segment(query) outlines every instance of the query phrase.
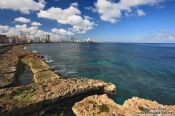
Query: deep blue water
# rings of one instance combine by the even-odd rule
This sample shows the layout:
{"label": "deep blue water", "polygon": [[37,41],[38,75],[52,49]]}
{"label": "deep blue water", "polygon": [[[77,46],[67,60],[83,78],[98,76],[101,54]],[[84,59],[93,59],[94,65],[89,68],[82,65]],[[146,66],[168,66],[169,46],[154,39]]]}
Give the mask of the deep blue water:
{"label": "deep blue water", "polygon": [[48,59],[54,61],[49,63],[52,66],[59,72],[60,72],[66,76],[76,76],[85,77],[89,78],[102,80],[116,84],[117,88],[117,95],[113,98],[116,102],[121,104],[127,99],[136,96],[152,100],[155,100],[163,104],[175,104],[175,44],[138,44],[116,43],[101,43],[97,44],[77,43],[50,43],[48,44],[36,44],[29,46],[30,49],[35,50],[47,56]]}

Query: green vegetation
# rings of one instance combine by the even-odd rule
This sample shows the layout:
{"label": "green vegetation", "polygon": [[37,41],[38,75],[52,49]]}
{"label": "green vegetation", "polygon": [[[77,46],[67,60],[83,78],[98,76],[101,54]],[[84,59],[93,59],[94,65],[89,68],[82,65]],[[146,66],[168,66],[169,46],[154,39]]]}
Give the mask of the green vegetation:
{"label": "green vegetation", "polygon": [[41,61],[38,59],[31,59],[30,61],[32,65],[32,68],[37,69],[41,69],[45,67],[43,66]]}
{"label": "green vegetation", "polygon": [[43,81],[46,80],[50,80],[52,76],[53,77],[58,76],[56,75],[51,71],[49,70],[45,70],[40,72],[39,72],[35,74],[37,80]]}
{"label": "green vegetation", "polygon": [[[38,58],[34,58],[29,56],[25,56],[27,57],[22,58],[22,62],[23,62],[27,65],[32,69],[33,73],[36,73],[38,79],[38,76],[40,78],[41,76],[42,81],[43,80],[47,77],[45,76],[50,76],[46,73],[44,73],[46,69],[50,69],[48,65],[43,62],[45,61],[42,61],[42,60]],[[40,76],[38,75],[42,75]]]}
{"label": "green vegetation", "polygon": [[23,57],[25,58],[21,58],[21,61],[26,64],[29,64],[29,57]]}
{"label": "green vegetation", "polygon": [[17,100],[21,102],[31,102],[32,101],[32,97],[31,94],[33,89],[29,86],[27,87],[18,88],[15,92],[14,90],[13,97],[14,98],[12,99]]}
{"label": "green vegetation", "polygon": [[44,71],[45,72],[41,72],[38,74],[37,75],[38,78],[43,81],[44,80],[48,78],[49,74],[48,74]]}
{"label": "green vegetation", "polygon": [[109,112],[109,107],[105,104],[100,105],[98,106],[100,110],[100,114],[102,112]]}
{"label": "green vegetation", "polygon": [[35,58],[31,58],[27,56],[23,58],[22,57],[22,62],[23,62],[28,65],[31,63],[31,67],[34,69],[38,69],[37,70],[39,69],[48,68],[48,66],[43,64],[43,60],[42,62],[41,59]]}
{"label": "green vegetation", "polygon": [[53,79],[55,77],[56,79],[57,76],[45,62],[41,59],[32,57],[28,55],[21,59],[21,61],[30,67],[34,74],[35,78],[37,82],[42,82],[46,80],[50,80],[52,76]]}

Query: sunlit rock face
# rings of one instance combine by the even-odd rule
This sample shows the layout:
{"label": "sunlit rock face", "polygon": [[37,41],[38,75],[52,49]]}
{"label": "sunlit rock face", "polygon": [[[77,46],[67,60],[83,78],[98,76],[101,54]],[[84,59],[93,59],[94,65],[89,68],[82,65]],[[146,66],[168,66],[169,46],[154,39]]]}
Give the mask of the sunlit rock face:
{"label": "sunlit rock face", "polygon": [[82,101],[75,103],[75,104],[72,109],[74,113],[78,116],[92,116],[96,115],[101,116],[139,116],[143,115],[150,116],[174,116],[175,114],[175,106],[171,106],[165,105],[160,104],[154,101],[147,100],[136,97],[134,97],[125,101],[123,105],[116,104],[116,103],[105,94],[101,95],[95,95],[84,98]]}
{"label": "sunlit rock face", "polygon": [[112,96],[116,94],[116,86],[115,85],[111,83],[107,83],[104,87],[104,93],[106,93],[108,95]]}

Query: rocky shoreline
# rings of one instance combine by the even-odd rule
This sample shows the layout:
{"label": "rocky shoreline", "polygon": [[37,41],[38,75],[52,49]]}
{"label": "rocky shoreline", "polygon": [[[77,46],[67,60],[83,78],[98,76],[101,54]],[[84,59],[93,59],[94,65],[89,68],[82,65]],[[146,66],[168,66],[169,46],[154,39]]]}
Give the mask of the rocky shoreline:
{"label": "rocky shoreline", "polygon": [[[116,116],[120,115],[127,116],[135,116],[137,109],[141,108],[142,109],[150,104],[154,104],[149,106],[152,107],[159,107],[160,104],[156,104],[152,101],[146,102],[142,99],[139,98],[135,99],[134,97],[131,101],[134,99],[134,102],[128,103],[130,107],[124,108],[126,105],[121,106],[117,104],[107,97],[116,94],[116,86],[111,83],[107,83],[99,80],[72,78],[66,78],[60,74],[58,74],[51,68],[47,64],[43,59],[36,54],[28,50],[23,49],[25,45],[17,45],[15,46],[9,46],[3,50],[0,56],[1,61],[0,70],[0,115],[4,116],[8,116],[31,115],[50,115],[50,113],[54,115],[61,115],[70,116],[74,115],[81,116],[101,115],[103,116],[108,115],[112,115]],[[20,72],[20,62],[28,66],[31,70],[33,74],[33,80],[31,83],[23,85],[18,84],[16,80],[19,78]],[[172,112],[170,115],[174,116],[175,106],[162,106],[168,108],[168,112]],[[138,106],[138,103],[144,103]],[[98,109],[102,109],[102,111]]]}
{"label": "rocky shoreline", "polygon": [[175,114],[175,106],[171,106],[165,105],[160,104],[155,101],[152,101],[143,99],[136,97],[134,97],[125,101],[123,105],[116,104],[116,103],[105,94],[101,95],[95,95],[84,98],[82,101],[75,103],[75,104],[72,109],[74,113],[78,116],[98,116],[96,115],[105,116],[143,116],[141,115],[148,116],[174,116]]}
{"label": "rocky shoreline", "polygon": [[[16,70],[18,69],[18,64],[19,60],[21,61],[30,67],[33,73],[34,82],[31,83],[27,85],[17,86],[19,85],[13,86],[5,87],[1,89],[0,90],[0,115],[24,115],[32,112],[36,112],[43,109],[43,107],[45,107],[55,103],[63,100],[66,99],[84,94],[91,93],[105,93],[110,95],[115,94],[116,88],[114,87],[116,86],[111,83],[106,83],[102,81],[89,79],[82,79],[70,78],[66,79],[62,76],[57,74],[40,58],[29,50],[23,50],[23,46],[14,46],[12,49],[7,52],[12,57],[14,56],[15,60]],[[14,78],[10,80],[16,80],[17,76],[12,76]],[[6,78],[5,79],[1,79],[2,83],[4,82]],[[7,58],[2,60],[4,61],[8,60]],[[6,62],[12,62],[10,61],[12,60],[8,61]],[[15,51],[15,54],[12,53]],[[14,84],[15,85],[15,81]]]}

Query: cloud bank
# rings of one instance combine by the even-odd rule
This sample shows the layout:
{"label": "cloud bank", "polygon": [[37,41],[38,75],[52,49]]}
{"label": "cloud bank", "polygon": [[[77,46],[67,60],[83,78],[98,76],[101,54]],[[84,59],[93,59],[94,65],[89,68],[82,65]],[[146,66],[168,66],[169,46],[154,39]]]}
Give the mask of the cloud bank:
{"label": "cloud bank", "polygon": [[[95,7],[100,16],[100,19],[104,21],[107,21],[112,23],[116,23],[122,16],[122,12],[129,13],[131,13],[133,7],[137,7],[143,5],[154,5],[159,3],[163,1],[161,0],[130,0],[132,1],[124,0],[120,0],[120,1],[116,3],[111,0],[97,0],[96,4],[95,2]],[[144,16],[146,14],[143,10],[139,9],[137,12],[138,15],[140,16]]]}
{"label": "cloud bank", "polygon": [[81,16],[81,11],[76,7],[79,6],[75,3],[74,2],[71,6],[66,9],[64,9],[56,7],[52,7],[46,10],[39,10],[41,11],[37,14],[39,18],[43,18],[52,20],[56,20],[58,22],[56,23],[63,24],[67,24],[72,26],[72,27],[68,29],[73,33],[77,34],[78,33],[85,33],[89,30],[93,29],[95,24],[93,21],[91,21],[89,17],[85,16]]}
{"label": "cloud bank", "polygon": [[31,22],[29,21],[31,20],[23,17],[19,17],[14,19],[15,22],[27,23]]}
{"label": "cloud bank", "polygon": [[42,24],[38,22],[32,22],[31,25],[34,26],[42,26]]}
{"label": "cloud bank", "polygon": [[139,9],[137,11],[138,16],[145,16],[146,14],[143,10]]}
{"label": "cloud bank", "polygon": [[138,41],[141,42],[156,43],[174,43],[175,41],[175,32],[171,31],[166,31],[168,30],[164,31],[160,31],[159,33],[157,33],[150,35],[143,36],[143,35],[138,37]]}
{"label": "cloud bank", "polygon": [[16,11],[20,11],[21,13],[28,14],[32,11],[38,11],[44,8],[45,7],[45,3],[44,0],[40,0],[37,2],[33,0],[0,0],[0,9],[10,9]]}
{"label": "cloud bank", "polygon": [[27,26],[27,24],[23,24],[19,25],[18,24],[12,27],[5,25],[0,25],[0,34],[4,34],[10,36],[18,35],[22,33],[25,33],[27,36],[28,37],[31,39],[35,39],[36,38],[41,37],[41,38],[46,36],[46,34],[49,34],[50,35],[52,39],[64,39],[66,35],[67,36],[70,36],[75,34],[71,32],[64,29],[58,28],[60,29],[54,28],[49,31],[51,32],[41,30],[41,29],[38,27],[42,25],[38,22],[33,22],[32,21],[31,26]]}

